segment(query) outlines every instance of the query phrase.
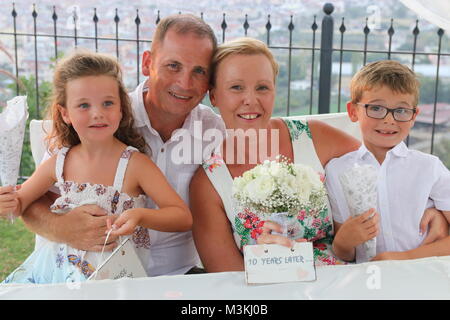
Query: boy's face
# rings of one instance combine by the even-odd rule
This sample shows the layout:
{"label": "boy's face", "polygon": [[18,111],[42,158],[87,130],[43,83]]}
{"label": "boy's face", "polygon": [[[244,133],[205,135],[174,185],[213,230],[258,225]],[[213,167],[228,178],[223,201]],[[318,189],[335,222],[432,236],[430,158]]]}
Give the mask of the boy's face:
{"label": "boy's face", "polygon": [[[413,114],[411,120],[403,122],[395,120],[392,113],[389,111],[383,119],[376,119],[368,116],[367,111],[372,115],[383,114],[382,108],[376,106],[382,106],[391,109],[401,108],[412,109],[415,107],[413,103],[415,97],[411,94],[405,94],[392,91],[389,87],[383,86],[378,86],[364,92],[360,101],[356,104],[349,102],[347,105],[347,111],[352,122],[359,122],[360,127],[365,146],[373,153],[381,151],[386,152],[393,148],[407,137],[419,111],[416,106],[416,113]],[[402,117],[407,118],[409,117],[404,115],[410,113],[410,111],[398,110],[396,117],[400,118]],[[365,104],[377,105],[366,111]]]}

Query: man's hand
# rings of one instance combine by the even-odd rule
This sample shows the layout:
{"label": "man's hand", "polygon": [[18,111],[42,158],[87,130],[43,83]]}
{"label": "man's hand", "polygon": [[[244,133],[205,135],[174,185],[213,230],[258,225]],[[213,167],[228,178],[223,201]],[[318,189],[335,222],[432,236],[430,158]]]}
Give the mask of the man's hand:
{"label": "man's hand", "polygon": [[[59,238],[63,239],[63,242],[79,250],[92,251],[101,251],[106,239],[105,231],[107,230],[107,220],[114,222],[117,216],[107,216],[107,213],[101,208],[96,205],[85,205],[74,209],[66,214],[60,216],[57,220],[56,228],[58,228]],[[116,241],[117,237],[111,235],[105,247],[105,251],[112,251],[117,245]]]}
{"label": "man's hand", "polygon": [[441,212],[434,208],[428,208],[425,212],[421,220],[420,225],[420,231],[422,234],[426,232],[429,227],[429,231],[426,237],[423,241],[421,245],[425,245],[443,239],[449,235],[449,226],[448,222]]}

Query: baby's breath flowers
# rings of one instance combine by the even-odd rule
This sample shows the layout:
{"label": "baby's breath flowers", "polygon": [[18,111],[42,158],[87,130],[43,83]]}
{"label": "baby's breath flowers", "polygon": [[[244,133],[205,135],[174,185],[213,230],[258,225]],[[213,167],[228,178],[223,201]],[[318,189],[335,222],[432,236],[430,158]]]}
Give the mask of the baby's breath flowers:
{"label": "baby's breath flowers", "polygon": [[291,215],[296,215],[301,210],[312,208],[320,210],[326,207],[326,191],[320,176],[318,172],[314,171],[311,167],[299,164],[289,163],[286,158],[278,156],[276,161],[271,161],[267,160],[263,163],[246,172],[240,177],[235,178],[233,182],[233,197],[238,201],[240,205],[265,215],[269,215],[278,212],[287,212]]}

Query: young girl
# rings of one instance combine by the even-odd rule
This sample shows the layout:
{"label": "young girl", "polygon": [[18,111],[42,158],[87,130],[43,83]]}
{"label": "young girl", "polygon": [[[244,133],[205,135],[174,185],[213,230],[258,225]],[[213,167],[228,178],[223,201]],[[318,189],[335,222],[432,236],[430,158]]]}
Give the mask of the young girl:
{"label": "young girl", "polygon": [[[41,164],[30,178],[15,192],[6,193],[5,187],[0,194],[0,216],[13,211],[16,216],[22,214],[27,206],[47,192],[50,187],[56,183],[61,195],[50,208],[55,212],[62,214],[79,206],[87,204],[96,204],[112,215],[119,216],[112,227],[115,235],[133,235],[132,239],[145,268],[150,241],[147,228],[167,232],[178,232],[190,230],[192,223],[192,218],[188,207],[171,187],[155,164],[142,152],[145,146],[144,140],[134,132],[130,102],[121,78],[121,70],[116,60],[104,55],[85,52],[77,52],[58,63],[54,77],[53,99],[49,112],[54,125],[48,139],[53,156]],[[95,270],[102,258],[100,253],[77,250],[65,244],[47,241],[44,246],[33,252],[21,266],[5,279],[4,283],[53,283],[86,280]],[[154,200],[159,209],[145,209],[146,195]]]}

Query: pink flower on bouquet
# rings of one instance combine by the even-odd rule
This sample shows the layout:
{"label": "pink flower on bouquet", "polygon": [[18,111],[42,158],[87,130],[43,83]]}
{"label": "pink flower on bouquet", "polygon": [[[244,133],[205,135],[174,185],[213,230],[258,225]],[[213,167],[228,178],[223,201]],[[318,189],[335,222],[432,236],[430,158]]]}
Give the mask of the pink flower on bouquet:
{"label": "pink flower on bouquet", "polygon": [[297,218],[298,220],[303,221],[305,219],[306,215],[306,211],[304,210],[300,210],[300,211]]}

